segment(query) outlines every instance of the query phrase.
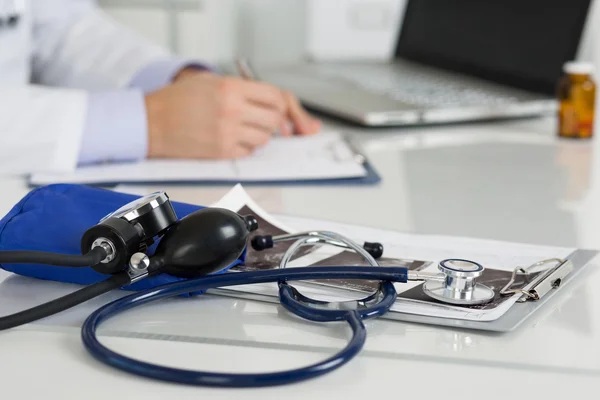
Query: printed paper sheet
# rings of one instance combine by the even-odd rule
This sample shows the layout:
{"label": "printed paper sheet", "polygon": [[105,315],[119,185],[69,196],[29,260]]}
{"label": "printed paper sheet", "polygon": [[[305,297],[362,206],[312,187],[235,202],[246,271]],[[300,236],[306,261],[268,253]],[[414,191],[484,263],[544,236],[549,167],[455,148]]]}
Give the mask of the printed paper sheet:
{"label": "printed paper sheet", "polygon": [[[227,208],[243,215],[251,214],[258,218],[260,229],[252,235],[273,235],[310,230],[329,230],[345,235],[359,243],[366,241],[379,242],[384,245],[384,257],[378,261],[383,265],[405,266],[412,270],[437,272],[437,265],[442,259],[453,258],[469,259],[483,264],[487,268],[479,281],[497,291],[493,301],[484,305],[463,307],[440,303],[426,296],[422,290],[423,281],[395,285],[399,294],[397,303],[391,311],[458,319],[488,321],[499,318],[515,303],[519,295],[500,295],[499,291],[509,281],[513,271],[517,266],[526,267],[543,259],[554,258],[563,258],[569,255],[574,249],[530,245],[464,238],[409,234],[328,222],[289,217],[275,217],[267,213],[251,199],[239,184],[213,206]],[[336,301],[361,298],[374,291],[379,282],[334,280],[293,283],[303,294],[323,300]],[[367,265],[360,256],[352,252],[331,246],[320,246],[312,248],[305,248],[288,266],[293,267],[321,265]],[[245,265],[235,271],[277,268],[284,253],[293,241],[276,244],[273,249],[258,252],[250,248]],[[257,285],[246,285],[229,288],[231,293],[241,296],[257,294],[277,297],[277,284],[261,284]],[[537,275],[535,271],[530,275],[518,277],[513,288],[526,288]]]}

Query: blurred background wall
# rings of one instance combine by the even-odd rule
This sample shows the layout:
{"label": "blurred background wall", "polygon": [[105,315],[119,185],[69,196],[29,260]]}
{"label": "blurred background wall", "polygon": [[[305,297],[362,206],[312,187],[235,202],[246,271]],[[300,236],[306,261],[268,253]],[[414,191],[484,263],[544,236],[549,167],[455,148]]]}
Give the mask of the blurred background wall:
{"label": "blurred background wall", "polygon": [[[304,59],[324,60],[333,59],[387,59],[392,55],[404,8],[405,0],[98,0],[101,7],[114,17],[156,42],[183,56],[197,58],[213,63],[228,63],[238,54],[247,56],[256,64],[276,65],[295,62]],[[600,60],[600,32],[597,27],[600,21],[599,0],[594,0],[580,49],[579,59],[595,61]]]}

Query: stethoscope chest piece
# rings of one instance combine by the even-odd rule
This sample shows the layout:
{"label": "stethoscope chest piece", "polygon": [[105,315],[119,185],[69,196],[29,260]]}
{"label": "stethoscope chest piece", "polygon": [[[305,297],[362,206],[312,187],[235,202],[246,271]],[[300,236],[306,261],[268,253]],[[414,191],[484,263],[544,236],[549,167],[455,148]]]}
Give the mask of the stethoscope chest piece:
{"label": "stethoscope chest piece", "polygon": [[484,270],[483,266],[477,263],[471,261],[459,259],[448,259],[440,262],[438,268],[445,276],[445,280],[427,280],[423,285],[423,289],[424,293],[432,298],[445,303],[460,305],[476,305],[488,303],[495,297],[495,292],[490,288],[480,283],[476,283],[476,279],[482,275]]}

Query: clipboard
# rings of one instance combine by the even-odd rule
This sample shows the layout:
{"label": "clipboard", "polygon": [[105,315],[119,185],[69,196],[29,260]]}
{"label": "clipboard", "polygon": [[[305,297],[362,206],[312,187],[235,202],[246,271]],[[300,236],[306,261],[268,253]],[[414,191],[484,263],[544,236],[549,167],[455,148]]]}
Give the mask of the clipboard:
{"label": "clipboard", "polygon": [[327,185],[375,185],[381,181],[381,177],[364,154],[359,151],[347,138],[337,132],[321,133],[314,137],[274,139],[262,152],[243,160],[145,160],[138,163],[109,163],[81,167],[72,174],[34,174],[29,176],[28,183],[31,188],[56,183],[84,184],[92,186],[143,185],[157,184],[164,185],[182,185],[186,184],[203,185],[231,186],[240,183],[248,186]]}
{"label": "clipboard", "polygon": [[[497,319],[492,321],[474,321],[395,312],[389,312],[379,318],[384,319],[421,324],[441,326],[451,328],[502,333],[514,331],[528,320],[532,319],[544,309],[547,304],[560,297],[564,289],[575,282],[594,264],[592,260],[599,255],[600,251],[577,249],[564,259],[568,262],[562,265],[569,267],[560,276],[560,281],[557,286],[556,276],[547,275],[529,290],[535,291],[541,288],[546,284],[555,284],[555,287],[541,295],[539,299],[527,299],[523,296],[505,313]],[[279,302],[278,298],[256,293],[243,293],[232,291],[228,289],[212,289],[208,293],[275,303]]]}
{"label": "clipboard", "polygon": [[[510,332],[515,330],[521,325],[530,319],[534,318],[547,304],[555,299],[560,297],[566,287],[577,281],[592,264],[592,260],[600,253],[598,251],[590,250],[583,250],[579,249],[570,254],[565,260],[572,262],[572,270],[561,278],[560,285],[554,289],[549,291],[537,300],[527,300],[522,296],[506,313],[496,320],[487,322],[460,320],[407,314],[393,313],[388,313],[385,318],[401,321],[427,324],[473,330],[480,330],[494,332]],[[552,282],[551,278],[543,282]]]}
{"label": "clipboard", "polygon": [[[242,184],[245,186],[304,186],[346,186],[375,185],[381,182],[381,176],[369,162],[365,162],[363,166],[366,172],[365,176],[353,178],[317,179],[279,180],[238,180],[202,179],[192,180],[188,179],[184,180],[141,180],[131,181],[109,180],[103,180],[86,183],[82,183],[91,186],[114,187],[123,184],[132,185],[167,185],[171,186],[188,185],[193,185],[230,186],[238,184]],[[36,182],[35,176],[31,175],[27,181],[29,188],[34,188],[50,184],[50,182]],[[64,181],[58,180],[54,183],[64,183]]]}

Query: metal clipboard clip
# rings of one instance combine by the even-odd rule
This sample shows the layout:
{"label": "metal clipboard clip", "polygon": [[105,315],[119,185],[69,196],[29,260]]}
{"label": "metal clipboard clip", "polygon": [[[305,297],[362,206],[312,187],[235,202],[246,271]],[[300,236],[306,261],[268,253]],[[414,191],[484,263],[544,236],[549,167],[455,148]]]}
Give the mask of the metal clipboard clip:
{"label": "metal clipboard clip", "polygon": [[[500,295],[507,295],[519,293],[523,295],[516,302],[525,302],[529,300],[539,300],[550,291],[557,288],[561,285],[562,281],[574,268],[572,261],[555,258],[541,261],[526,268],[518,267],[513,271],[511,279],[500,291]],[[558,264],[541,272],[534,280],[529,289],[511,289],[518,275],[525,275],[530,274],[532,269],[539,266],[551,262],[557,262]]]}
{"label": "metal clipboard clip", "polygon": [[367,162],[367,158],[350,139],[346,136],[345,137],[344,135],[343,140],[354,154],[354,158],[356,163],[363,165]]}

